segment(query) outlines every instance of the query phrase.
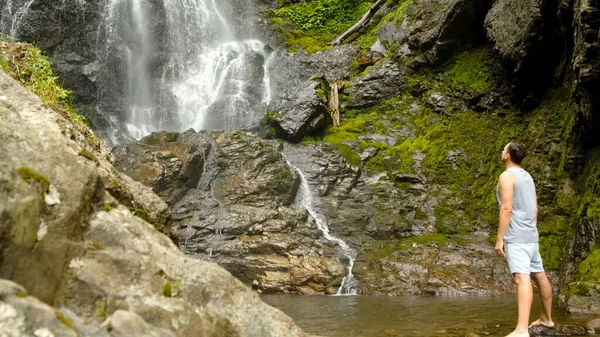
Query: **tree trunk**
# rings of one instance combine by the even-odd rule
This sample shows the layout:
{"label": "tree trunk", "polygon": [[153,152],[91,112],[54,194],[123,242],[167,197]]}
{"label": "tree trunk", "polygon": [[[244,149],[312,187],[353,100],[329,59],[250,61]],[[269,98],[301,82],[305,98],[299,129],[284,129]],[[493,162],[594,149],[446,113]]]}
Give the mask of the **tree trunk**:
{"label": "tree trunk", "polygon": [[371,20],[374,15],[381,7],[387,0],[378,0],[361,18],[361,19],[345,32],[336,38],[334,41],[330,42],[330,45],[339,45],[352,34],[358,31],[362,28]]}

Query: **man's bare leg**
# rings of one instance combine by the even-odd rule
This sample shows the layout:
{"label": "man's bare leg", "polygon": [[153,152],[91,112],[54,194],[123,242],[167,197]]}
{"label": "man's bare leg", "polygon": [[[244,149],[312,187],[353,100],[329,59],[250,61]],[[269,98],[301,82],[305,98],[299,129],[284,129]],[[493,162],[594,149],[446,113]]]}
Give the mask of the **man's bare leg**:
{"label": "man's bare leg", "polygon": [[544,326],[550,328],[554,327],[554,323],[551,316],[552,302],[552,290],[551,285],[545,273],[546,272],[539,272],[537,273],[532,273],[531,277],[537,285],[539,290],[542,307],[542,312],[540,318],[529,325],[529,327],[540,326]]}
{"label": "man's bare leg", "polygon": [[533,297],[533,292],[530,275],[526,274],[514,273],[514,280],[517,285],[518,299],[518,322],[515,330],[510,334],[505,337],[529,337],[528,328],[528,324],[530,313]]}

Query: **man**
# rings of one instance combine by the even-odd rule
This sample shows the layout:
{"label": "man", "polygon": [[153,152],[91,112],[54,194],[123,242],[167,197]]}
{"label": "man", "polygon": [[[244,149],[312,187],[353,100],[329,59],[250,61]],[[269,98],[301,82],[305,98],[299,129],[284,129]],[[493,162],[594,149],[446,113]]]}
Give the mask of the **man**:
{"label": "man", "polygon": [[515,141],[511,141],[505,147],[502,153],[502,160],[507,169],[500,175],[497,190],[497,195],[500,207],[499,225],[495,251],[498,256],[507,260],[509,268],[517,285],[518,297],[518,322],[515,330],[506,337],[528,337],[528,323],[533,296],[531,278],[538,284],[542,307],[542,313],[540,318],[532,323],[529,327],[538,326],[555,327],[551,317],[552,295],[552,289],[544,271],[538,245],[537,216],[537,199],[534,183],[530,175],[519,166],[527,153],[524,145]]}

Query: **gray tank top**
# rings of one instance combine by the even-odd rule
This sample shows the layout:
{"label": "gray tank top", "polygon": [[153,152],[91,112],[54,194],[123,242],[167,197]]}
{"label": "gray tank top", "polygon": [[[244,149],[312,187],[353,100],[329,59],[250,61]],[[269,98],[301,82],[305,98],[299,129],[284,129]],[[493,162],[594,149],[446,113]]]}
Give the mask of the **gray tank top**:
{"label": "gray tank top", "polygon": [[[514,192],[513,209],[509,227],[504,237],[504,242],[523,243],[536,243],[539,239],[536,221],[536,197],[535,186],[532,178],[528,172],[521,168],[510,168],[506,170],[510,172],[515,176],[516,184]],[[500,207],[502,206],[498,187],[496,193]]]}

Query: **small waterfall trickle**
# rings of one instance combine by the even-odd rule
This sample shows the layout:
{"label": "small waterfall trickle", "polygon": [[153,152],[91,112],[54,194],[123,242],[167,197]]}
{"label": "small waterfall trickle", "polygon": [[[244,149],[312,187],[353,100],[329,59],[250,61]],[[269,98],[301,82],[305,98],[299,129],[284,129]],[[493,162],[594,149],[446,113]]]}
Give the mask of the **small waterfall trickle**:
{"label": "small waterfall trickle", "polygon": [[352,271],[356,257],[356,253],[345,241],[330,234],[330,233],[326,218],[316,210],[314,203],[315,203],[315,198],[312,194],[307,180],[303,172],[299,168],[292,165],[286,157],[286,160],[288,166],[296,171],[300,177],[301,183],[294,202],[301,207],[306,209],[315,221],[318,228],[326,239],[334,243],[340,248],[342,253],[348,259],[347,274],[343,279],[342,283],[337,292],[336,295],[356,295],[358,290],[358,281],[353,275]]}
{"label": "small waterfall trickle", "polygon": [[0,8],[1,9],[7,12],[0,15],[0,31],[5,34],[6,34],[11,38],[17,38],[19,28],[23,20],[27,15],[31,6],[35,0],[28,0],[21,6],[16,9],[12,0],[7,0],[6,4]]}

